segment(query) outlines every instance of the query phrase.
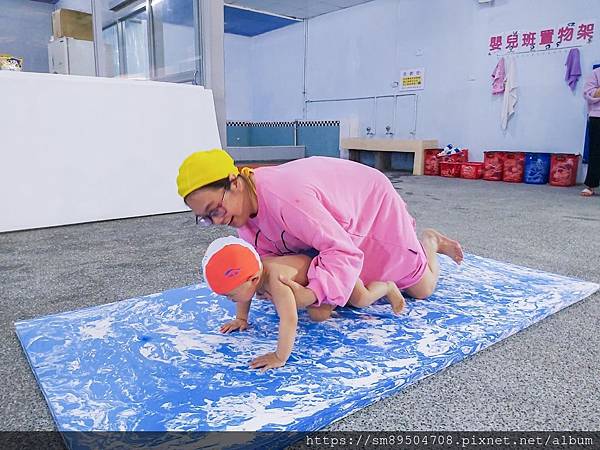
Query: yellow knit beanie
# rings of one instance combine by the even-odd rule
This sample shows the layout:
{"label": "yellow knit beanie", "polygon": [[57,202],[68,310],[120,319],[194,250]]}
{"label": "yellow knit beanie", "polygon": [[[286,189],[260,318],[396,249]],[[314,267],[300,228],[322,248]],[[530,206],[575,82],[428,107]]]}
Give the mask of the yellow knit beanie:
{"label": "yellow knit beanie", "polygon": [[184,198],[193,191],[219,180],[226,178],[231,174],[238,175],[239,171],[230,155],[222,149],[212,149],[207,151],[200,151],[193,153],[186,158],[180,166],[177,181],[178,192],[180,196]]}

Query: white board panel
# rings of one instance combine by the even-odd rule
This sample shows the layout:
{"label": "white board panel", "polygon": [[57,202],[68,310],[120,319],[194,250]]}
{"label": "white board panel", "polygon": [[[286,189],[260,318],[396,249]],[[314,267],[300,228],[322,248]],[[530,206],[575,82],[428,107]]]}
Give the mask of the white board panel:
{"label": "white board panel", "polygon": [[143,81],[0,71],[0,232],[181,211],[187,209],[177,194],[176,177],[179,165],[188,154],[194,151],[221,147],[217,126],[212,92],[199,86]]}

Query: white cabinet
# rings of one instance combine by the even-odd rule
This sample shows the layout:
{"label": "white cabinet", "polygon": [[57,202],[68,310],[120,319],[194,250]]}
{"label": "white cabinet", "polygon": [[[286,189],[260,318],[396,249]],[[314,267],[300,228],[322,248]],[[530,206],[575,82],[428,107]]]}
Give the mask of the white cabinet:
{"label": "white cabinet", "polygon": [[95,62],[93,41],[80,40],[69,37],[62,37],[51,41],[48,45],[49,69],[50,73],[95,76]]}

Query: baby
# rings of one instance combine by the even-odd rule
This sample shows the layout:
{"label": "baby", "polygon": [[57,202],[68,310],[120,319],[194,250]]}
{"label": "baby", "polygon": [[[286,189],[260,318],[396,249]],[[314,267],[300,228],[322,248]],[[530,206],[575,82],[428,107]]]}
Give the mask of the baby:
{"label": "baby", "polygon": [[[286,256],[260,258],[255,249],[244,240],[231,236],[217,239],[210,244],[202,261],[203,274],[208,286],[217,294],[225,295],[236,304],[236,318],[222,326],[220,331],[225,333],[237,330],[244,331],[248,326],[248,317],[251,301],[254,296],[270,300],[275,306],[279,319],[279,336],[276,350],[251,360],[250,367],[265,370],[284,366],[290,355],[295,341],[298,317],[297,309],[306,308],[312,320],[321,321],[330,317],[335,305],[323,304],[319,306],[302,304],[296,301],[292,290],[280,281],[280,277],[286,277],[304,286],[308,284],[307,275],[311,260],[309,256],[298,254]],[[356,307],[367,307],[383,296],[387,296],[395,313],[401,312],[405,305],[404,297],[394,282],[375,281],[365,285],[358,279],[347,303]]]}

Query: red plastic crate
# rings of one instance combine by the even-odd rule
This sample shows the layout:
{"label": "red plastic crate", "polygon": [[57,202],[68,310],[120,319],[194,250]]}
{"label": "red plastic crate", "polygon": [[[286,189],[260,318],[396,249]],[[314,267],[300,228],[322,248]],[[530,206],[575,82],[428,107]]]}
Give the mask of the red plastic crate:
{"label": "red plastic crate", "polygon": [[440,158],[437,156],[443,149],[433,148],[435,149],[424,149],[424,175],[434,175],[436,176],[440,174],[439,161]]}
{"label": "red plastic crate", "polygon": [[459,178],[461,173],[461,168],[463,163],[457,162],[439,162],[440,170],[440,176],[445,177],[452,177]]}
{"label": "red plastic crate", "polygon": [[505,152],[503,162],[503,181],[508,182],[520,183],[523,182],[524,171],[525,161],[525,152]]}
{"label": "red plastic crate", "polygon": [[451,155],[445,156],[443,156],[439,157],[440,162],[468,162],[468,149],[464,149],[457,153]]}
{"label": "red plastic crate", "polygon": [[552,154],[551,157],[549,184],[555,186],[562,186],[566,187],[575,185],[577,176],[579,160],[579,154]]}
{"label": "red plastic crate", "polygon": [[462,164],[460,177],[466,179],[478,179],[483,176],[483,172],[484,164],[480,162],[467,162]]}
{"label": "red plastic crate", "polygon": [[491,181],[501,181],[503,178],[503,172],[504,152],[492,151],[485,151],[484,154],[484,160],[483,179]]}

